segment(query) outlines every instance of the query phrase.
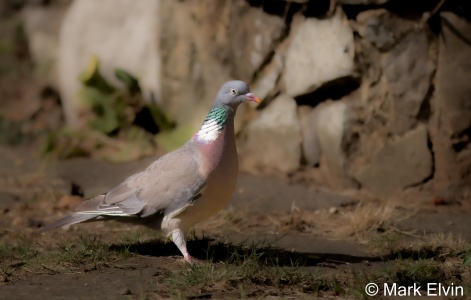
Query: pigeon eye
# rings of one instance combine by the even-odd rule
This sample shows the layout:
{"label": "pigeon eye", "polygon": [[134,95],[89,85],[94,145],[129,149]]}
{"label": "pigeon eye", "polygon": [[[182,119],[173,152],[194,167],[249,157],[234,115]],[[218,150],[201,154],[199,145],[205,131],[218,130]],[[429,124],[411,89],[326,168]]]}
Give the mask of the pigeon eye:
{"label": "pigeon eye", "polygon": [[233,88],[229,91],[234,95],[236,95],[237,94],[237,90]]}

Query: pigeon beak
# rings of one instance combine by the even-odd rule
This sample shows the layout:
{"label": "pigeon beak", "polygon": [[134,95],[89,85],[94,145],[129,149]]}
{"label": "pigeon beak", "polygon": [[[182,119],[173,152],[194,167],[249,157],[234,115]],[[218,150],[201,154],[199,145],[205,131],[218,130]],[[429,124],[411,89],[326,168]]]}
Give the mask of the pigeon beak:
{"label": "pigeon beak", "polygon": [[245,93],[245,96],[248,100],[256,103],[260,103],[261,101],[261,99],[255,96],[255,95],[251,93],[247,93],[246,95]]}

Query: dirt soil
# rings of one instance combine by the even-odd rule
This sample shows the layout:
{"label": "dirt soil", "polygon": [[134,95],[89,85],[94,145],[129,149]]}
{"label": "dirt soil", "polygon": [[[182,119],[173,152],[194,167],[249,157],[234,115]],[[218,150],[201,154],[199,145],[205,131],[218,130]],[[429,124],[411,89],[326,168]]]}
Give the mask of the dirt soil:
{"label": "dirt soil", "polygon": [[[201,267],[192,267],[183,263],[177,248],[160,235],[141,228],[115,222],[82,224],[38,235],[38,228],[69,213],[82,199],[108,190],[128,176],[146,167],[155,157],[124,164],[113,164],[81,157],[64,161],[40,161],[30,149],[0,147],[0,299],[60,299],[146,299],[179,298],[201,299],[206,298],[310,298],[315,295],[321,298],[365,297],[361,285],[355,288],[346,274],[376,274],[377,270],[389,269],[401,259],[411,260],[415,264],[425,259],[442,264],[461,263],[466,252],[460,252],[452,257],[440,249],[453,248],[454,243],[467,246],[471,240],[471,211],[469,207],[470,198],[448,203],[436,200],[434,195],[417,200],[413,190],[385,203],[360,192],[338,193],[281,179],[257,177],[242,173],[230,205],[223,212],[195,228],[194,236],[189,243],[189,251],[196,257],[207,262]],[[240,263],[233,255],[242,249],[261,249],[257,257],[264,261],[255,268],[269,266],[267,272],[292,269],[314,275],[326,282],[313,290],[293,272],[288,283],[258,274],[258,270],[246,268],[247,256],[243,256]],[[227,274],[235,265],[244,267],[243,271],[253,273],[228,280]],[[462,284],[471,286],[469,266],[459,270]],[[212,278],[201,284],[199,277],[226,272],[222,279]],[[413,245],[428,245],[414,252],[403,249],[416,249]],[[329,283],[325,276],[335,279],[338,285]],[[451,258],[440,260],[440,255]],[[402,248],[404,240],[408,247]],[[422,258],[416,253],[425,253]]]}

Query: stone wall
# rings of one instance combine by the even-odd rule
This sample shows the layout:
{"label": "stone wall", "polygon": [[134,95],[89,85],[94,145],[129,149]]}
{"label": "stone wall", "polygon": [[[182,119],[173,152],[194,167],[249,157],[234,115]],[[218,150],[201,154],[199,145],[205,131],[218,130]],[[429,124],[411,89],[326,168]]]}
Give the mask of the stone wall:
{"label": "stone wall", "polygon": [[[24,17],[30,40],[37,43],[38,34],[57,42],[56,54],[60,80],[51,83],[60,89],[70,126],[78,123],[72,95],[77,91],[72,81],[84,67],[86,58],[94,53],[99,55],[105,69],[124,67],[140,78],[147,93],[158,98],[178,124],[198,124],[206,113],[220,84],[229,79],[237,78],[250,82],[253,92],[265,100],[257,109],[246,108],[239,113],[237,124],[241,162],[243,169],[260,173],[278,172],[284,174],[307,172],[320,184],[336,189],[364,187],[380,197],[386,198],[406,188],[425,184],[438,192],[460,185],[471,186],[471,4],[467,1],[419,1],[413,5],[397,0],[276,1],[248,0],[220,0],[183,1],[165,0],[113,1],[76,0],[64,10],[65,14],[59,32],[45,32],[33,23],[32,13],[25,13]],[[46,11],[48,7],[37,8]]]}

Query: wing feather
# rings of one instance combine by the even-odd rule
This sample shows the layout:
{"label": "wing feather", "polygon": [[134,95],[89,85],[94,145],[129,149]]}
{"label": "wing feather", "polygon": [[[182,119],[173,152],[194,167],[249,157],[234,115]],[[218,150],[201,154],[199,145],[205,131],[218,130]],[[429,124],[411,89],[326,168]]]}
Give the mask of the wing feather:
{"label": "wing feather", "polygon": [[199,152],[190,144],[185,144],[183,147],[162,157],[149,166],[145,171],[136,174],[128,178],[122,183],[107,193],[91,199],[84,202],[76,209],[76,213],[115,216],[134,216],[147,217],[156,213],[163,212],[166,214],[171,213],[189,205],[205,186],[205,179],[199,171]]}

